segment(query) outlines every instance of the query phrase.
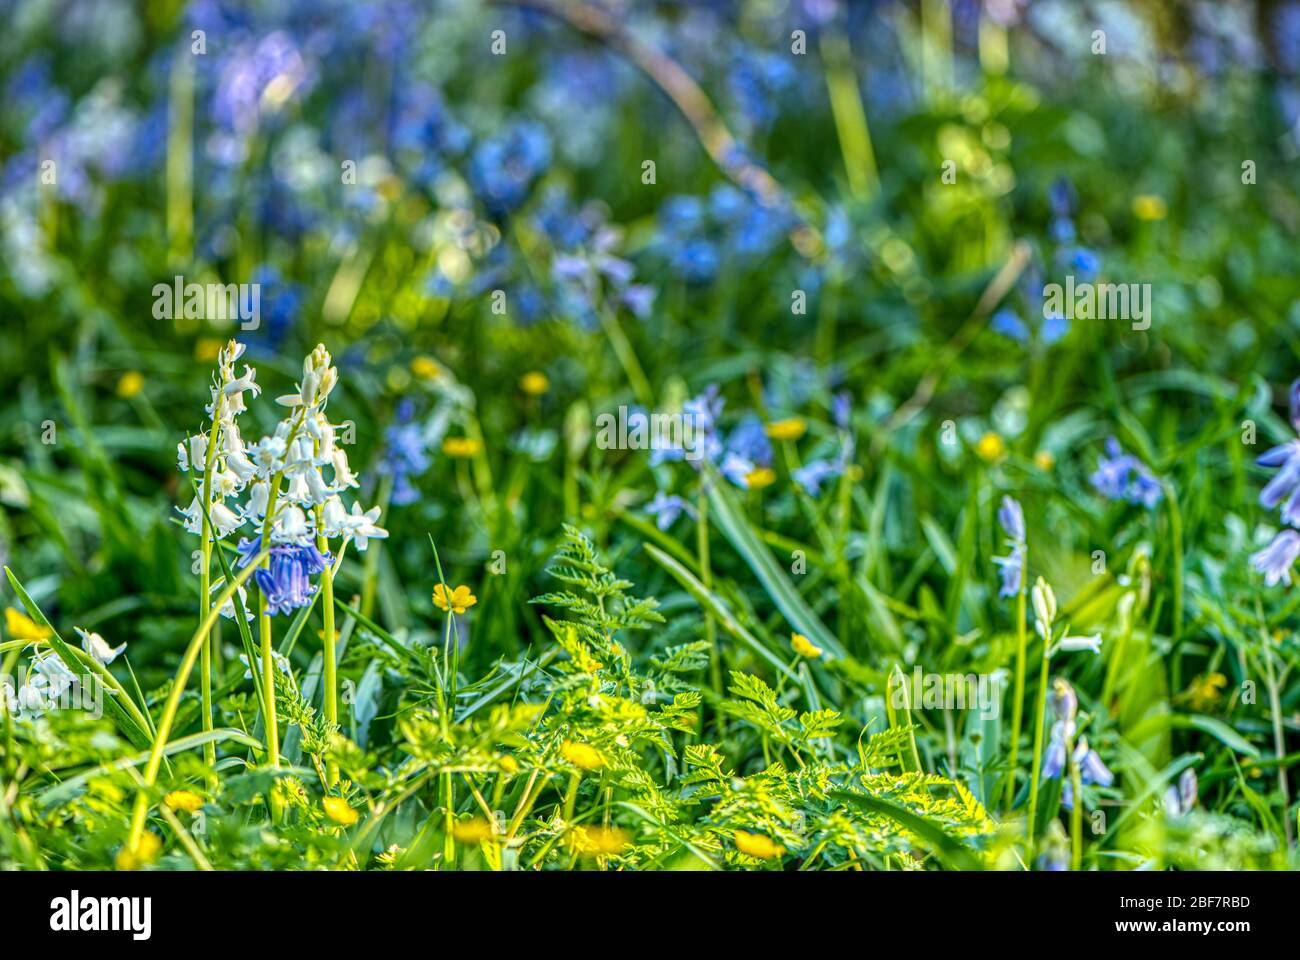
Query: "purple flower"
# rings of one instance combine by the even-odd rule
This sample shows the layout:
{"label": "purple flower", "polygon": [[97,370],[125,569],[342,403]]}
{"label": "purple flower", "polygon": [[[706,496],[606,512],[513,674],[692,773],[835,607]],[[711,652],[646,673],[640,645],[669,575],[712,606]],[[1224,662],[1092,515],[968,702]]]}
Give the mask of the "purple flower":
{"label": "purple flower", "polygon": [[1170,785],[1166,791],[1164,798],[1166,812],[1171,816],[1182,816],[1190,812],[1196,806],[1198,791],[1198,785],[1197,776],[1194,769],[1188,768],[1181,776],[1177,786]]}
{"label": "purple flower", "polygon": [[656,518],[656,525],[661,530],[667,530],[683,512],[692,518],[696,516],[694,509],[678,495],[666,495],[660,490],[649,504],[645,508],[647,513]]}
{"label": "purple flower", "polygon": [[378,466],[379,473],[391,476],[393,481],[391,501],[394,505],[404,505],[414,502],[420,495],[410,481],[410,477],[422,474],[428,467],[430,463],[421,426],[413,422],[414,404],[408,397],[399,403],[393,424],[385,432],[384,452]]}
{"label": "purple flower", "polygon": [[999,596],[1003,598],[1009,598],[1018,595],[1023,587],[1024,581],[1024,550],[1022,545],[1016,543],[1008,556],[1000,557],[994,557],[992,562],[1000,568],[1002,580]]}
{"label": "purple flower", "polygon": [[[313,544],[283,544],[272,547],[269,567],[256,569],[254,578],[267,601],[267,613],[273,616],[307,605],[315,591],[315,585],[310,582],[310,576],[321,573],[333,558],[329,553],[322,554]],[[250,540],[242,537],[237,547],[239,558],[236,563],[237,568],[245,568],[261,550],[261,537]]]}
{"label": "purple flower", "polygon": [[750,471],[756,466],[768,467],[772,464],[773,451],[763,423],[756,415],[749,414],[731,431],[727,439],[726,446],[728,452],[750,462]]}
{"label": "purple flower", "polygon": [[1280,582],[1291,585],[1291,569],[1296,559],[1300,554],[1300,534],[1293,530],[1287,529],[1279,532],[1270,545],[1251,556],[1251,563],[1254,568],[1265,575],[1266,585],[1271,587]]}
{"label": "purple flower", "polygon": [[1008,495],[1003,496],[998,513],[998,521],[1007,535],[1013,542],[1020,543],[1025,540],[1025,528],[1022,508],[1018,501]]}
{"label": "purple flower", "polygon": [[821,485],[829,479],[839,475],[844,471],[842,466],[827,460],[814,460],[793,471],[792,475],[795,481],[810,495],[814,497],[820,496]]}
{"label": "purple flower", "polygon": [[1159,481],[1142,462],[1132,455],[1124,453],[1115,437],[1109,437],[1105,445],[1105,455],[1099,459],[1097,470],[1090,476],[1090,482],[1098,492],[1109,499],[1139,504],[1149,509],[1155,506],[1163,496],[1163,489]]}

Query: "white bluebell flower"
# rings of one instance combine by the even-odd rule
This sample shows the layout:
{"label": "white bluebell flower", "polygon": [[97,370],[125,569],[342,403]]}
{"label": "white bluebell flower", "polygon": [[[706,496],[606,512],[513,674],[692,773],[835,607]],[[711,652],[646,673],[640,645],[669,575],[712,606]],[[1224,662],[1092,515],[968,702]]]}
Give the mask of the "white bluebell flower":
{"label": "white bluebell flower", "polygon": [[111,647],[99,633],[89,632],[79,627],[73,627],[80,637],[83,650],[97,662],[105,666],[109,664],[127,648],[125,643],[115,648]]}

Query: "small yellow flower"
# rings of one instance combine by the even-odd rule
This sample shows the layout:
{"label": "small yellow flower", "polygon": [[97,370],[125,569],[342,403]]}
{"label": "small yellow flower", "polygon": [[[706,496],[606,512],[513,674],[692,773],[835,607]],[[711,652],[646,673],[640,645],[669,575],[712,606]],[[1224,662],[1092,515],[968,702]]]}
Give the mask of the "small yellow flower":
{"label": "small yellow flower", "polygon": [[1053,453],[1044,449],[1037,452],[1034,457],[1034,463],[1037,468],[1043,471],[1049,471],[1056,465],[1056,459]]}
{"label": "small yellow flower", "polygon": [[452,834],[457,842],[467,844],[484,842],[493,839],[493,826],[488,820],[479,817],[454,823],[452,827]]}
{"label": "small yellow flower", "polygon": [[999,434],[993,431],[988,431],[980,438],[975,447],[976,454],[987,463],[996,463],[1005,457],[1007,450],[1005,442]]}
{"label": "small yellow flower", "polygon": [[137,395],[143,390],[145,383],[144,377],[139,371],[131,370],[123,374],[118,382],[116,390],[118,395],[125,399],[129,399]]}
{"label": "small yellow flower", "polygon": [[756,490],[764,488],[771,485],[776,480],[776,474],[771,468],[765,467],[759,467],[746,474],[744,478],[747,488]]}
{"label": "small yellow flower", "polygon": [[1205,712],[1213,708],[1219,701],[1221,694],[1227,683],[1227,679],[1222,673],[1212,672],[1196,677],[1187,688],[1175,698],[1176,702],[1185,703],[1195,712]]}
{"label": "small yellow flower", "polygon": [[413,375],[424,380],[435,380],[443,375],[443,367],[438,361],[431,357],[422,355],[412,359],[410,363],[410,370]]}
{"label": "small yellow flower", "polygon": [[117,869],[123,871],[130,871],[139,869],[152,863],[158,858],[162,848],[161,840],[155,833],[146,832],[141,835],[138,845],[133,849],[126,845],[116,854],[115,863]]}
{"label": "small yellow flower", "polygon": [[358,822],[359,816],[358,811],[351,807],[343,798],[335,796],[323,798],[322,804],[326,816],[333,822],[342,826],[351,826]]}
{"label": "small yellow flower", "polygon": [[539,371],[531,371],[524,374],[520,380],[520,387],[526,393],[533,396],[539,396],[546,393],[550,386],[549,380],[545,374]]}
{"label": "small yellow flower", "polygon": [[164,797],[164,803],[173,810],[179,810],[189,813],[195,813],[203,804],[202,798],[193,792],[186,790],[177,790],[169,793]]}
{"label": "small yellow flower", "polygon": [[605,760],[597,749],[586,743],[566,741],[561,744],[561,754],[565,759],[584,770],[592,770],[600,768],[605,764]]}
{"label": "small yellow flower", "polygon": [[801,656],[808,658],[817,658],[821,656],[824,651],[809,641],[807,637],[798,633],[792,633],[791,645],[795,652]]}
{"label": "small yellow flower", "polygon": [[214,362],[220,354],[223,344],[219,338],[205,337],[199,339],[195,342],[194,353],[195,360],[201,362]]}
{"label": "small yellow flower", "polygon": [[442,444],[442,451],[448,456],[453,458],[464,459],[472,458],[482,450],[482,442],[476,438],[462,437],[446,437]]}
{"label": "small yellow flower", "polygon": [[8,637],[13,640],[42,641],[47,639],[53,635],[53,631],[50,627],[40,625],[20,611],[12,607],[6,607],[5,612],[5,627]]}
{"label": "small yellow flower", "polygon": [[449,590],[444,584],[440,583],[435,586],[432,596],[434,605],[445,612],[449,611],[459,615],[464,613],[467,608],[477,603],[477,599],[472,593],[469,587],[461,585]]}
{"label": "small yellow flower", "polygon": [[613,856],[622,852],[631,841],[628,832],[618,827],[590,826],[579,825],[571,828],[565,835],[565,843],[576,852],[588,856]]}
{"label": "small yellow flower", "polygon": [[783,855],[786,851],[784,847],[776,843],[765,835],[736,830],[734,834],[734,839],[737,849],[742,853],[760,859],[774,859]]}
{"label": "small yellow flower", "polygon": [[1150,194],[1144,194],[1133,197],[1132,205],[1133,214],[1139,219],[1147,221],[1156,221],[1165,219],[1167,215],[1167,205],[1164,199],[1156,195]]}
{"label": "small yellow flower", "polygon": [[507,754],[501,757],[499,761],[499,766],[502,772],[508,775],[514,775],[519,771],[520,765],[516,759],[512,756]]}
{"label": "small yellow flower", "polygon": [[807,427],[806,423],[802,418],[794,417],[768,423],[766,430],[767,434],[772,440],[785,441],[796,441],[805,434]]}

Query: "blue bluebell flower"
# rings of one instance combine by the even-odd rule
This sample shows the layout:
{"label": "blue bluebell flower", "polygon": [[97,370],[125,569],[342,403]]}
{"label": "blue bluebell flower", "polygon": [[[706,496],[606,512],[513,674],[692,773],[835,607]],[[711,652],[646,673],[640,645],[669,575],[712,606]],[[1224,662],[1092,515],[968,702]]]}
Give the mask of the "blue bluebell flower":
{"label": "blue bluebell flower", "polygon": [[727,451],[749,462],[751,471],[756,467],[771,467],[773,456],[773,450],[763,422],[756,415],[748,414],[731,431],[726,440]]}
{"label": "blue bluebell flower", "polygon": [[1085,281],[1090,281],[1096,277],[1100,270],[1100,259],[1096,252],[1086,247],[1073,247],[1062,251],[1062,255],[1068,268]]}
{"label": "blue bluebell flower", "polygon": [[1097,470],[1090,476],[1090,482],[1097,491],[1107,498],[1141,505],[1149,509],[1155,506],[1163,496],[1163,488],[1160,482],[1141,461],[1131,454],[1124,453],[1115,437],[1109,437],[1105,444],[1105,455],[1099,458]]}
{"label": "blue bluebell flower", "polygon": [[852,400],[848,391],[840,391],[833,396],[831,407],[832,420],[840,431],[849,431],[850,421],[852,409]]}
{"label": "blue bluebell flower", "polygon": [[1025,551],[1023,545],[1017,544],[1012,546],[1010,553],[1006,556],[997,556],[993,557],[994,564],[999,567],[1002,578],[1002,582],[999,592],[999,597],[1008,598],[1016,596],[1022,589],[1024,582],[1024,565]]}
{"label": "blue bluebell flower", "polygon": [[661,530],[668,530],[681,514],[685,513],[693,519],[696,515],[694,508],[682,498],[676,495],[668,495],[659,490],[656,495],[645,507],[646,512],[656,518],[656,526]]}
{"label": "blue bluebell flower", "polygon": [[1009,495],[1004,495],[1001,502],[997,516],[999,523],[1010,540],[1014,542],[1023,542],[1026,537],[1026,533],[1022,508],[1018,501]]}
{"label": "blue bluebell flower", "polygon": [[998,521],[1008,538],[1007,542],[1011,549],[1007,556],[994,556],[993,561],[1000,570],[1003,581],[998,595],[1004,598],[1015,597],[1024,587],[1025,539],[1026,535],[1022,507],[1013,497],[1004,495],[998,513]]}
{"label": "blue bluebell flower", "polygon": [[806,492],[811,496],[816,497],[820,496],[822,484],[828,480],[842,474],[843,468],[840,464],[824,459],[818,459],[810,461],[792,472],[793,480]]}
{"label": "blue bluebell flower", "polygon": [[408,505],[419,498],[419,492],[410,481],[410,477],[419,477],[428,467],[430,462],[422,426],[414,421],[414,401],[405,397],[398,405],[394,422],[385,432],[384,449],[377,468],[379,472],[392,478],[391,502],[395,505]]}
{"label": "blue bluebell flower", "polygon": [[1002,308],[995,313],[990,322],[990,327],[994,332],[1022,343],[1028,343],[1030,336],[1030,331],[1027,325],[1012,308]]}
{"label": "blue bluebell flower", "polygon": [[[322,554],[313,543],[305,542],[277,544],[270,549],[269,567],[259,567],[254,574],[254,579],[266,600],[268,614],[273,616],[285,613],[309,604],[317,586],[310,581],[311,576],[321,573],[333,559],[330,553]],[[261,537],[250,540],[242,537],[237,547],[239,558],[235,566],[245,568],[261,548]]]}
{"label": "blue bluebell flower", "polygon": [[1269,546],[1253,554],[1250,559],[1252,566],[1258,571],[1264,574],[1267,587],[1274,586],[1280,582],[1289,586],[1291,582],[1291,570],[1300,552],[1300,533],[1290,529],[1285,529],[1278,533]]}
{"label": "blue bluebell flower", "polygon": [[535,180],[551,165],[551,140],[542,125],[529,121],[517,121],[500,133],[480,143],[473,153],[469,166],[469,178],[485,207],[493,214],[499,216],[507,214],[522,204]]}
{"label": "blue bluebell flower", "polygon": [[1177,785],[1170,785],[1167,789],[1164,796],[1164,806],[1169,816],[1184,816],[1194,810],[1198,797],[1198,782],[1196,773],[1193,768],[1188,768],[1182,774]]}

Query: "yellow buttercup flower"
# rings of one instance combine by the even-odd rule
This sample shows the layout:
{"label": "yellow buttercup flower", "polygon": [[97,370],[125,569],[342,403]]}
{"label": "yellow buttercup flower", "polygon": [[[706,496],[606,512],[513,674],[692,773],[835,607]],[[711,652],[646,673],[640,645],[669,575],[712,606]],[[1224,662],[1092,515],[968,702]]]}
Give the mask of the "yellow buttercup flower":
{"label": "yellow buttercup flower", "polygon": [[359,813],[346,802],[343,798],[335,796],[323,798],[322,805],[326,816],[333,822],[342,826],[351,826],[359,821]]}
{"label": "yellow buttercup flower", "polygon": [[434,587],[432,598],[434,605],[445,612],[449,611],[458,614],[463,614],[467,608],[476,604],[477,599],[472,593],[469,587],[461,585],[449,590],[444,584],[440,583]]}
{"label": "yellow buttercup flower", "polygon": [[123,374],[119,380],[116,389],[119,396],[125,399],[129,399],[137,395],[143,390],[145,383],[144,377],[139,371],[131,370]]}
{"label": "yellow buttercup flower", "polygon": [[815,645],[804,635],[797,633],[792,633],[791,645],[795,652],[804,657],[809,658],[817,658],[821,656],[824,651]]}
{"label": "yellow buttercup flower", "polygon": [[169,793],[164,797],[164,803],[173,810],[179,810],[189,813],[195,813],[203,804],[202,798],[193,792],[186,790],[177,790]]}
{"label": "yellow buttercup flower", "polygon": [[20,611],[12,607],[6,607],[5,612],[5,628],[7,636],[12,640],[42,641],[47,639],[53,635],[53,631],[50,627],[40,625]]}
{"label": "yellow buttercup flower", "polygon": [[442,451],[448,456],[453,458],[464,459],[470,458],[478,454],[482,449],[482,442],[476,438],[462,437],[446,437],[442,444]]}
{"label": "yellow buttercup flower", "polygon": [[579,825],[571,828],[565,835],[565,843],[580,854],[591,856],[613,856],[623,851],[631,841],[628,832],[618,827],[590,826]]}
{"label": "yellow buttercup flower", "polygon": [[780,441],[786,440],[791,441],[797,440],[805,434],[807,427],[806,423],[802,418],[794,417],[771,422],[766,426],[766,433],[772,439]]}
{"label": "yellow buttercup flower", "polygon": [[499,761],[499,766],[502,772],[508,775],[514,775],[519,771],[520,766],[517,760],[512,756],[508,754],[501,757]]}
{"label": "yellow buttercup flower", "polygon": [[443,367],[438,361],[431,357],[422,355],[411,359],[410,368],[412,374],[420,379],[431,380],[439,378],[443,373]]}
{"label": "yellow buttercup flower", "polygon": [[762,489],[772,484],[776,478],[776,474],[771,468],[765,467],[758,467],[744,476],[744,478],[747,488],[752,489]]}
{"label": "yellow buttercup flower", "polygon": [[597,769],[605,764],[605,760],[597,749],[586,743],[566,741],[561,744],[560,752],[565,759],[584,770],[592,770]]}
{"label": "yellow buttercup flower", "polygon": [[1156,221],[1165,219],[1167,215],[1167,205],[1164,199],[1157,195],[1149,194],[1144,194],[1133,197],[1132,205],[1133,214],[1139,219],[1147,221]]}
{"label": "yellow buttercup flower", "polygon": [[162,841],[155,833],[146,832],[141,835],[138,845],[133,849],[126,845],[116,854],[115,863],[117,870],[128,871],[136,870],[155,862],[162,849]]}
{"label": "yellow buttercup flower", "polygon": [[457,842],[466,844],[483,842],[493,839],[493,828],[491,823],[485,819],[480,817],[454,823],[452,827],[452,834]]}
{"label": "yellow buttercup flower", "polygon": [[980,438],[975,447],[976,454],[987,463],[994,463],[1004,458],[1007,451],[1006,445],[1002,437],[994,431],[988,431]]}
{"label": "yellow buttercup flower", "polygon": [[1034,457],[1034,463],[1037,468],[1043,471],[1051,470],[1056,465],[1056,458],[1049,450],[1039,450]]}
{"label": "yellow buttercup flower", "polygon": [[539,396],[546,393],[550,386],[549,380],[545,374],[539,371],[530,371],[522,376],[520,380],[520,387],[526,393],[533,396]]}
{"label": "yellow buttercup flower", "polygon": [[205,337],[197,340],[194,347],[194,356],[197,361],[205,363],[214,362],[219,356],[223,346],[223,342],[220,338]]}
{"label": "yellow buttercup flower", "polygon": [[760,859],[774,859],[783,855],[786,851],[784,847],[776,843],[765,835],[736,830],[734,834],[734,839],[737,850],[747,855]]}
{"label": "yellow buttercup flower", "polygon": [[1196,677],[1187,688],[1175,698],[1176,702],[1185,703],[1195,712],[1205,712],[1213,708],[1218,702],[1227,683],[1227,678],[1222,673],[1213,672]]}

